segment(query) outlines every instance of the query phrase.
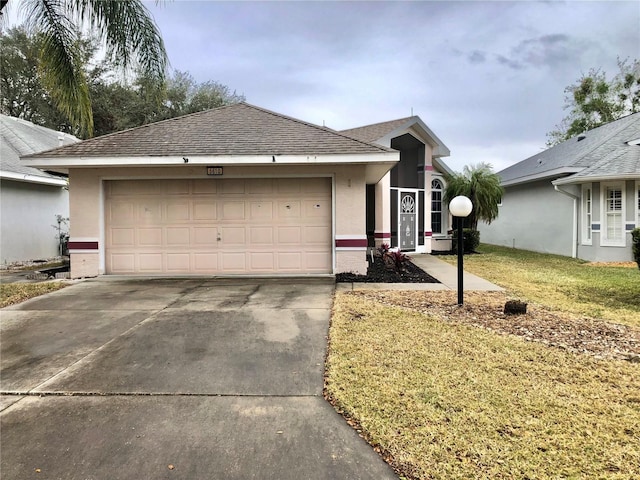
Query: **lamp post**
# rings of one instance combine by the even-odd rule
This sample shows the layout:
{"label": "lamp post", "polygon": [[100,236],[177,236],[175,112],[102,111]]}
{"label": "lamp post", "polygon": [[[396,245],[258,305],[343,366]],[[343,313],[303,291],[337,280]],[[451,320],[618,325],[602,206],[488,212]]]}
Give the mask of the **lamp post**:
{"label": "lamp post", "polygon": [[465,196],[456,196],[449,202],[449,210],[452,215],[457,218],[458,223],[457,232],[457,247],[458,287],[458,305],[463,306],[463,258],[464,250],[463,227],[464,218],[470,214],[473,208],[471,200]]}

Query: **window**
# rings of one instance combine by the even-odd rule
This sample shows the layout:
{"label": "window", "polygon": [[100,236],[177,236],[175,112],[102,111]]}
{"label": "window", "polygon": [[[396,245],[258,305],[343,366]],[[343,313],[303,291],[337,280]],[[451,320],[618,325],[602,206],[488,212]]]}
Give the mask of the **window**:
{"label": "window", "polygon": [[592,245],[592,222],[593,220],[592,216],[593,212],[592,205],[592,184],[584,184],[582,187],[582,244],[587,245]]}
{"label": "window", "polygon": [[636,221],[635,226],[636,228],[640,228],[640,181],[639,181],[637,182],[636,183]]}
{"label": "window", "polygon": [[442,218],[443,220],[442,203],[443,187],[442,182],[438,179],[433,179],[431,183],[431,229],[434,234],[443,234],[443,225]]}
{"label": "window", "polygon": [[601,191],[603,219],[601,244],[607,246],[625,246],[624,197],[624,184],[603,184]]}

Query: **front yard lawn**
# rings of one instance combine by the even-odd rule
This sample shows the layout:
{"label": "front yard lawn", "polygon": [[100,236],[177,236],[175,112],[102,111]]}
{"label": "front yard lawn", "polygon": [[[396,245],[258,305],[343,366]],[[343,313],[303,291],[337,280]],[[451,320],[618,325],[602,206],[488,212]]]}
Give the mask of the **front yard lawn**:
{"label": "front yard lawn", "polygon": [[[479,249],[479,254],[464,255],[464,269],[507,289],[510,296],[533,302],[558,310],[640,327],[640,270],[636,268],[592,265],[582,260],[483,244]],[[442,256],[437,258],[456,264],[456,256]]]}
{"label": "front yard lawn", "polygon": [[[474,319],[486,315],[485,295],[469,296],[463,309],[445,308],[437,298],[442,292],[413,292],[409,294],[348,292],[335,294],[326,377],[325,395],[404,477],[414,479],[518,478],[523,479],[556,478],[572,479],[593,478],[630,479],[640,476],[640,364],[624,360],[596,358],[592,352],[578,353],[527,340],[526,336],[504,335],[473,325]],[[412,296],[423,296],[422,308],[402,300]],[[433,296],[433,308],[429,307],[428,297]]]}
{"label": "front yard lawn", "polygon": [[67,283],[59,282],[42,282],[40,283],[20,283],[0,284],[0,308],[19,303],[31,298],[35,297],[58,290],[67,286]]}

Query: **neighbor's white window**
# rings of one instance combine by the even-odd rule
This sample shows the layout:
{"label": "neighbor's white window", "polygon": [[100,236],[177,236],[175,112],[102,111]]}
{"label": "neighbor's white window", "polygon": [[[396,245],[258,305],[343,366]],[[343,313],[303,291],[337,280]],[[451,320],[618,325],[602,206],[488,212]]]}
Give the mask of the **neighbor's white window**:
{"label": "neighbor's white window", "polygon": [[593,218],[592,185],[590,184],[583,184],[582,189],[582,244],[588,245],[592,245],[592,222]]}
{"label": "neighbor's white window", "polygon": [[439,234],[443,233],[443,214],[442,209],[443,183],[438,179],[433,179],[431,183],[431,229],[433,234]]}
{"label": "neighbor's white window", "polygon": [[624,199],[625,193],[624,188],[624,184],[602,184],[601,192],[603,219],[601,238],[601,244],[607,246],[625,246],[625,204]]}
{"label": "neighbor's white window", "polygon": [[640,228],[640,181],[639,181],[637,182],[636,183],[636,222],[635,226],[636,228]]}

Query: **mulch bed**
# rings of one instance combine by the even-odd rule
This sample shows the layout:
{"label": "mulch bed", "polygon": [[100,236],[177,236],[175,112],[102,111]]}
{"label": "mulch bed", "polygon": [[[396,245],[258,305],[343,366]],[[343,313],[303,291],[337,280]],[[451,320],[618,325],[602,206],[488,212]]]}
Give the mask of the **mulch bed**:
{"label": "mulch bed", "polygon": [[340,273],[336,275],[336,283],[342,283],[352,282],[359,283],[440,283],[410,261],[405,263],[404,267],[401,271],[397,271],[393,268],[386,266],[381,256],[375,256],[373,264],[369,258],[368,264],[367,275],[362,275],[348,272],[346,273]]}

